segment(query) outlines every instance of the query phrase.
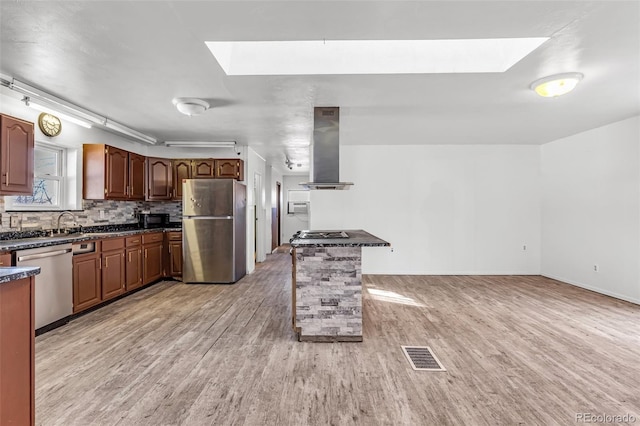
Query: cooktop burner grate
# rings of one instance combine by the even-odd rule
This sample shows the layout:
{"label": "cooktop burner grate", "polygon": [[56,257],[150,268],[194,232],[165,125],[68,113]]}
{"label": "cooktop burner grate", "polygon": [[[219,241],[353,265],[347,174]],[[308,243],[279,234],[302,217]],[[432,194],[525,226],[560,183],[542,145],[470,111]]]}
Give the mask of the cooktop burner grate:
{"label": "cooktop burner grate", "polygon": [[303,239],[328,239],[345,238],[349,238],[348,234],[343,231],[314,231],[310,232],[304,232],[300,234],[298,238]]}

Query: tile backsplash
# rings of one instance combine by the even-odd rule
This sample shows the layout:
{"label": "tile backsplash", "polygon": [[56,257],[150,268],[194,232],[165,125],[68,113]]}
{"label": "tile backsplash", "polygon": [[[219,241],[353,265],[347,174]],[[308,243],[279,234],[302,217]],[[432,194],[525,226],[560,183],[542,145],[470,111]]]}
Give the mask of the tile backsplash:
{"label": "tile backsplash", "polygon": [[[113,201],[83,200],[83,211],[76,210],[72,211],[77,219],[76,225],[85,226],[137,223],[136,213],[140,211],[149,211],[153,213],[169,213],[172,221],[180,221],[182,213],[182,201],[157,202],[135,201]],[[61,211],[32,211],[10,212],[5,211],[4,197],[0,197],[0,232],[48,229],[57,228],[57,219]],[[61,225],[73,226],[73,219],[66,214],[62,219]],[[11,227],[12,223],[17,226]]]}

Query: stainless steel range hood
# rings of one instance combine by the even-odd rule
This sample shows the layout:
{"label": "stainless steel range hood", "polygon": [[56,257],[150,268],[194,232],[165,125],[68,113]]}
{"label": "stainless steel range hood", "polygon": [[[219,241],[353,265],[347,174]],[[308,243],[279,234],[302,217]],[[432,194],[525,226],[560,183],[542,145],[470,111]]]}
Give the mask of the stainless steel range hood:
{"label": "stainless steel range hood", "polygon": [[311,165],[310,174],[312,181],[300,183],[304,188],[315,190],[342,190],[349,189],[353,182],[339,182],[339,107],[314,107],[314,127],[311,160]]}

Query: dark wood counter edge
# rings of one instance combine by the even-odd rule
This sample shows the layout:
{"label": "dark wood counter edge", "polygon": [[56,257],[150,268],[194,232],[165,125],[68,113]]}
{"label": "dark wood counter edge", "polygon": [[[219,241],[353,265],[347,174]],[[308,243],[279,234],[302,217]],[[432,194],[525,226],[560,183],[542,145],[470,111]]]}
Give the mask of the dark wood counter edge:
{"label": "dark wood counter edge", "polygon": [[63,244],[103,239],[108,238],[123,237],[147,233],[164,232],[181,232],[183,228],[159,228],[155,229],[147,229],[120,231],[90,233],[82,236],[74,236],[74,233],[64,237],[43,237],[29,238],[17,240],[0,240],[0,251],[11,251],[22,250],[52,246]]}
{"label": "dark wood counter edge", "polygon": [[0,284],[9,282],[37,275],[41,272],[41,267],[0,267]]}

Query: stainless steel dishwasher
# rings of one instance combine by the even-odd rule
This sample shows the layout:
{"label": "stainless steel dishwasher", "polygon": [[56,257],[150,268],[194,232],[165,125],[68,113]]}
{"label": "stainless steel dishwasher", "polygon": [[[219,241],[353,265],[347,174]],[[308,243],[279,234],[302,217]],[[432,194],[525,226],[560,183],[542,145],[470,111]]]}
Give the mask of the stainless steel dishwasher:
{"label": "stainless steel dishwasher", "polygon": [[41,268],[41,273],[35,276],[35,328],[38,329],[71,315],[73,310],[72,245],[70,243],[18,251],[16,253],[16,266],[37,266]]}

